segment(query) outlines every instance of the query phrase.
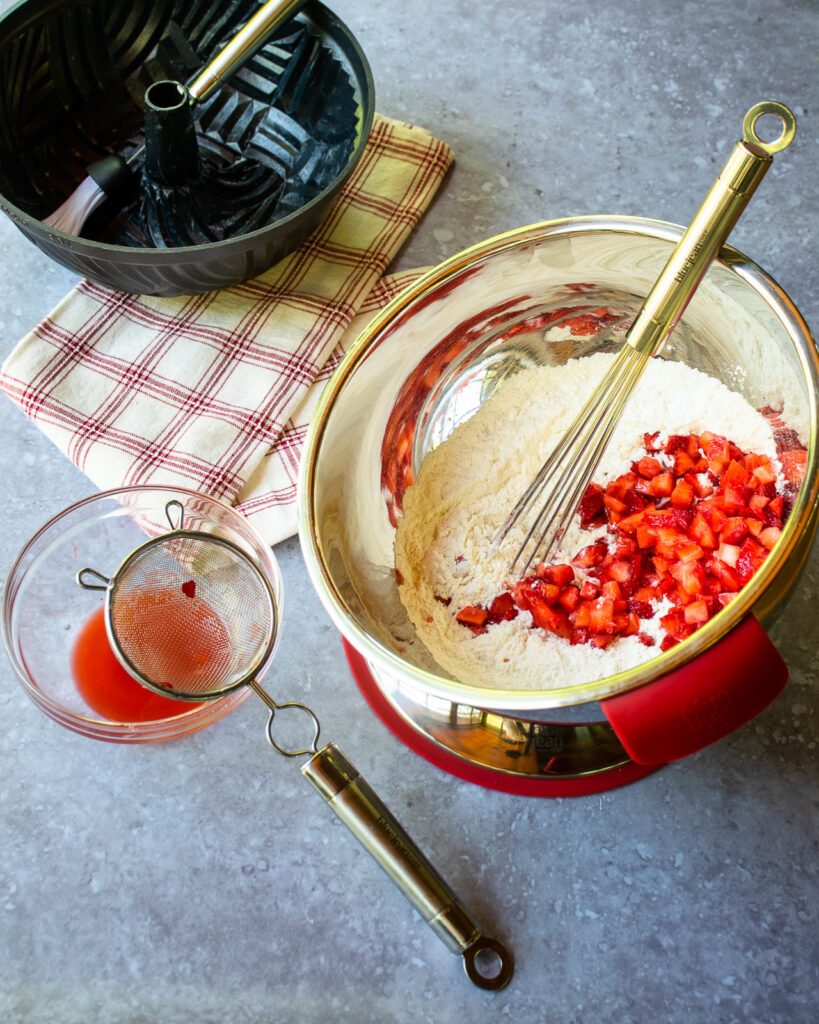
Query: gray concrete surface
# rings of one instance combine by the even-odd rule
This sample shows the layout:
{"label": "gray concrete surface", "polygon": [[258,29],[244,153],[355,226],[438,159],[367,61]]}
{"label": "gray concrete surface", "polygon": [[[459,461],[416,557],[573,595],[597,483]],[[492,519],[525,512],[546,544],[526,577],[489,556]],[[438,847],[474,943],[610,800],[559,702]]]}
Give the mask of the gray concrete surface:
{"label": "gray concrete surface", "polygon": [[[278,667],[282,693],[304,693],[321,709],[327,736],[339,739],[461,891],[517,954],[517,974],[508,991],[494,995],[474,991],[450,957],[289,766],[269,756],[259,709],[250,702],[215,728],[173,745],[128,749],[81,739],[45,719],[23,695],[7,665],[0,666],[0,1018],[4,1024],[209,1024],[213,1022],[563,1022],[757,1022],[803,1024],[817,1020],[817,743],[816,556],[775,636],[793,671],[789,689],[760,719],[721,743],[626,790],[579,800],[536,801],[484,791],[442,774],[399,745],[368,712],[347,673],[336,634],[305,578],[298,544],[280,545],[289,612]],[[752,102],[771,96],[792,104],[801,119],[798,143],[779,160],[732,239],[777,277],[815,325],[819,308],[815,235],[819,222],[817,39],[819,8],[807,0],[663,3],[526,0],[514,5],[418,0],[402,4],[339,0],[334,5],[358,34],[373,64],[381,112],[421,123],[454,146],[458,162],[444,192],[400,258],[401,267],[430,263],[499,230],[555,215],[619,212],[684,221],[692,214]],[[19,546],[50,514],[93,489],[6,401],[1,402],[3,498],[0,563],[7,567]],[[4,218],[0,223],[3,352],[71,287],[72,277],[36,252]]]}

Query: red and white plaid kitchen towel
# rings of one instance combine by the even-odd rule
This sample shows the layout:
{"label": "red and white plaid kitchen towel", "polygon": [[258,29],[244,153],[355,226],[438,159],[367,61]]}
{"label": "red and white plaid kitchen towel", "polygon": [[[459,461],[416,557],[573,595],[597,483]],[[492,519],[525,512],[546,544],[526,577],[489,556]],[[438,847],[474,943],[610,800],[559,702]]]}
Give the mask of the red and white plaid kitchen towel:
{"label": "red and white plaid kitchen towel", "polygon": [[298,460],[309,416],[332,363],[370,317],[412,279],[412,273],[379,279],[431,202],[453,159],[450,149],[423,129],[377,116],[362,159],[324,222],[303,246],[259,278],[223,291],[177,298],[138,296],[111,291],[84,279],[10,354],[0,372],[0,387],[45,434],[101,489],[150,483],[186,486],[236,504],[256,523],[271,544],[295,531],[295,488]]}

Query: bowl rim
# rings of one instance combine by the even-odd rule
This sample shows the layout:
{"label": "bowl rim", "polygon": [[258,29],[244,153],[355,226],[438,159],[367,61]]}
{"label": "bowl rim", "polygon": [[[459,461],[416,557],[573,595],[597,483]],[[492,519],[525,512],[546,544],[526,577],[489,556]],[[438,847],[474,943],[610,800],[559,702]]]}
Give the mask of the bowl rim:
{"label": "bowl rim", "polygon": [[[235,248],[245,249],[251,243],[258,241],[274,229],[283,233],[333,198],[352,174],[361,159],[371,132],[375,113],[375,85],[370,64],[356,37],[343,20],[320,0],[310,0],[294,17],[306,14],[314,24],[326,31],[329,22],[335,22],[334,28],[347,42],[361,66],[363,82],[359,118],[353,151],[338,175],[313,198],[284,217],[253,231],[222,240],[190,246],[159,248],[146,248],[120,245],[83,238],[45,225],[43,221],[29,214],[0,192],[0,209],[19,227],[38,236],[44,233],[50,241],[85,257],[116,256],[119,263],[152,266],[178,265],[181,257],[194,257],[205,252],[222,258]],[[12,31],[18,31],[39,17],[32,12],[26,18],[21,12],[32,5],[32,0],[20,0],[0,17],[0,30],[7,21],[21,20]],[[314,18],[311,8],[317,9],[318,21]]]}
{"label": "bowl rim", "polygon": [[[144,739],[173,738],[189,734],[223,717],[240,704],[251,694],[251,687],[245,686],[216,699],[191,705],[189,709],[177,715],[135,723],[121,722],[70,710],[34,683],[22,665],[13,646],[11,634],[11,609],[9,586],[24,558],[38,540],[66,516],[80,508],[108,498],[151,492],[166,492],[209,501],[232,513],[257,536],[259,543],[269,554],[280,578],[280,571],[275,554],[247,518],[240,515],[233,506],[216,497],[192,489],[169,484],[144,484],[95,492],[61,509],[53,515],[26,540],[9,568],[3,585],[1,622],[3,645],[9,662],[27,695],[42,711],[61,724],[84,735],[113,740],[120,738]],[[279,638],[282,630],[283,614],[283,594],[278,594]]]}
{"label": "bowl rim", "polygon": [[760,570],[723,612],[713,618],[687,640],[630,669],[589,682],[550,689],[495,689],[464,683],[413,665],[371,636],[346,610],[345,602],[332,581],[317,530],[314,481],[328,419],[345,384],[380,335],[394,325],[415,300],[469,266],[527,243],[567,234],[612,233],[639,236],[675,244],[686,228],[671,222],[625,215],[589,215],[541,221],[495,235],[458,253],[429,270],[388,304],[364,329],[349,348],[321,395],[307,437],[300,470],[298,512],[300,541],[309,577],[333,623],[358,651],[393,676],[438,697],[475,707],[523,711],[575,705],[600,700],[641,686],[678,669],[728,634],[762,597],[800,541],[804,530],[815,530],[819,479],[817,468],[817,393],[819,389],[819,357],[813,337],[799,310],[781,286],[757,264],[732,246],[724,245],[715,261],[732,271],[766,302],[792,340],[814,399],[810,406],[810,424],[806,473],[789,520]]}

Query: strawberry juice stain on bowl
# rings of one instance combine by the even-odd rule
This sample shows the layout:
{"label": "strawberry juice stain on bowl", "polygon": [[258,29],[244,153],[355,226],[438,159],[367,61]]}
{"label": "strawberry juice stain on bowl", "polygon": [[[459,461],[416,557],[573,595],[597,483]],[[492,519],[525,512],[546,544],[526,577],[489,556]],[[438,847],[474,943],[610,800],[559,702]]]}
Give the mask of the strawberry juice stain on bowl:
{"label": "strawberry juice stain on bowl", "polygon": [[[225,678],[230,660],[230,640],[223,622],[205,601],[195,598],[195,582],[189,581],[182,585],[180,593],[163,590],[139,591],[128,595],[118,615],[119,645],[150,679],[172,690],[176,679],[180,690],[207,692],[207,680]],[[151,721],[181,715],[193,709],[190,701],[179,700],[156,693],[133,678],[116,657],[106,631],[104,607],[99,607],[89,618],[79,632],[72,652],[71,669],[78,691],[91,709],[106,718],[123,723]],[[191,684],[199,678],[205,681],[201,687]]]}

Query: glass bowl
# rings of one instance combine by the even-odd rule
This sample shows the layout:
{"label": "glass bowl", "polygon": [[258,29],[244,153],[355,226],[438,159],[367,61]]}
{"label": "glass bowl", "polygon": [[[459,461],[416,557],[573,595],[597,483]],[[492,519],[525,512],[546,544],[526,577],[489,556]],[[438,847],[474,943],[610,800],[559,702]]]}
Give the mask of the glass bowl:
{"label": "glass bowl", "polygon": [[82,590],[75,581],[76,572],[87,565],[111,575],[128,553],[151,536],[169,530],[164,508],[169,501],[180,501],[184,507],[186,529],[203,530],[233,542],[249,554],[270,580],[279,612],[282,604],[283,589],[280,571],[271,550],[242,516],[221,502],[187,489],[156,486],[142,486],[106,491],[73,504],[51,519],[25,544],[7,576],[3,600],[3,635],[8,656],[27,694],[41,710],[62,725],[85,736],[111,742],[133,743],[160,742],[189,735],[223,718],[245,700],[251,689],[246,687],[212,702],[188,705],[191,709],[172,717],[136,722],[112,721],[101,717],[86,704],[73,681],[70,665],[72,652],[78,633],[105,597]]}

